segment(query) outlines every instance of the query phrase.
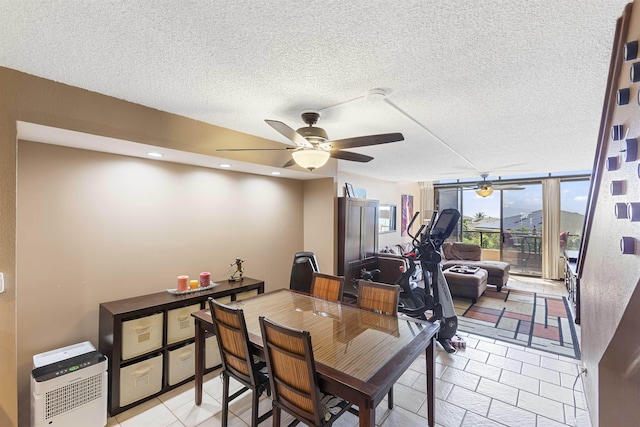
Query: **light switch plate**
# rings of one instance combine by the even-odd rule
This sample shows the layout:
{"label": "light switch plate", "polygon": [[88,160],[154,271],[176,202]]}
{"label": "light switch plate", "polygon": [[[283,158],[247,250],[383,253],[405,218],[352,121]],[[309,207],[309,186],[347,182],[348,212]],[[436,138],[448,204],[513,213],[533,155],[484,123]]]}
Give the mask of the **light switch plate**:
{"label": "light switch plate", "polygon": [[4,275],[1,271],[0,274],[0,293],[3,293],[5,289],[4,279]]}

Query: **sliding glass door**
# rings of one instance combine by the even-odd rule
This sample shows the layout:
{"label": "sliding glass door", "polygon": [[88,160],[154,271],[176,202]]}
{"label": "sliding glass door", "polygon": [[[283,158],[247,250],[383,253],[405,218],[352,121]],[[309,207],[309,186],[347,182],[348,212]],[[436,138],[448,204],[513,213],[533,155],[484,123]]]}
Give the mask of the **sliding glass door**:
{"label": "sliding glass door", "polygon": [[483,198],[477,195],[475,190],[461,187],[441,188],[437,190],[436,203],[438,210],[449,208],[455,208],[459,210],[462,216],[459,224],[451,236],[451,240],[480,245],[482,249],[482,260],[500,260],[501,246],[501,218],[500,191],[495,191],[492,195]]}
{"label": "sliding glass door", "polygon": [[542,203],[542,183],[526,183],[517,187],[520,189],[502,190],[502,253],[501,259],[511,264],[511,273],[540,276],[542,272],[543,247],[542,242],[542,224],[543,220]]}
{"label": "sliding glass door", "polygon": [[479,196],[474,189],[462,189],[462,196],[463,215],[462,224],[462,241],[479,245],[482,249],[482,259],[495,261],[500,260],[501,236],[501,222],[500,191],[495,191],[490,195],[486,197]]}
{"label": "sliding glass door", "polygon": [[513,185],[513,189],[497,190],[487,197],[482,197],[476,194],[475,190],[462,187],[438,189],[439,210],[452,207],[458,209],[462,215],[460,224],[451,236],[452,240],[480,245],[482,249],[482,259],[509,262],[512,273],[540,276],[542,272],[542,184],[538,182],[528,182],[523,184]]}

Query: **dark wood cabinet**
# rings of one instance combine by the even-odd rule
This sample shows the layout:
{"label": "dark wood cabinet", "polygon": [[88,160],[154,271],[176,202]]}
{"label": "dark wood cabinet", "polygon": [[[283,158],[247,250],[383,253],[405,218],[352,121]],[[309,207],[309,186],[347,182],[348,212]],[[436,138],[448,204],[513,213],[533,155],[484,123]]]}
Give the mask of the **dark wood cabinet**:
{"label": "dark wood cabinet", "polygon": [[112,417],[121,412],[191,380],[193,376],[191,370],[195,367],[194,356],[194,320],[189,313],[205,308],[208,297],[233,301],[258,293],[264,293],[264,281],[244,277],[243,281],[230,282],[225,280],[217,282],[218,286],[206,290],[180,295],[162,292],[99,304],[99,351],[108,357],[108,411]]}
{"label": "dark wood cabinet", "polygon": [[344,276],[347,286],[355,279],[359,278],[361,269],[375,266],[378,249],[378,219],[379,213],[377,200],[361,199],[345,197],[338,197],[338,274]]}

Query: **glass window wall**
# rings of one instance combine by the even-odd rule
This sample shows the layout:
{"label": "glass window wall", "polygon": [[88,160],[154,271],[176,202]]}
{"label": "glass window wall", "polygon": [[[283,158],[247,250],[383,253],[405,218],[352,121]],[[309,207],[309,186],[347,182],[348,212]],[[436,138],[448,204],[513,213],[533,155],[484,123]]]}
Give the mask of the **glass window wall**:
{"label": "glass window wall", "polygon": [[[462,214],[459,226],[452,234],[451,240],[479,244],[483,249],[483,260],[502,260],[510,263],[512,273],[541,276],[542,256],[542,181],[545,177],[534,179],[528,178],[520,180],[512,180],[497,182],[493,180],[496,190],[488,197],[480,197],[466,182],[434,184],[436,209],[457,208]],[[589,189],[589,176],[565,176],[553,174],[561,179],[561,198],[560,215],[562,231],[559,238],[562,250],[578,250],[582,239],[582,231]]]}

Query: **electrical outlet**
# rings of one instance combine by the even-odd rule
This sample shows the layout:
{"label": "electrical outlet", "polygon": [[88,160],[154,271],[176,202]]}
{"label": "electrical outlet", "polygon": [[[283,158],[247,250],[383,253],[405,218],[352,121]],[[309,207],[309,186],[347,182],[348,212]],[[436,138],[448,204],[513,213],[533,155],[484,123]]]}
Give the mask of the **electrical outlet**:
{"label": "electrical outlet", "polygon": [[579,366],[578,364],[579,370],[579,374],[577,375],[582,375],[586,376],[587,374],[587,368],[583,361]]}

